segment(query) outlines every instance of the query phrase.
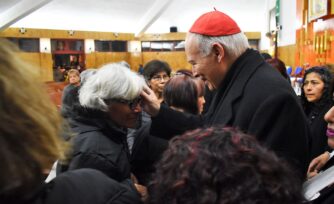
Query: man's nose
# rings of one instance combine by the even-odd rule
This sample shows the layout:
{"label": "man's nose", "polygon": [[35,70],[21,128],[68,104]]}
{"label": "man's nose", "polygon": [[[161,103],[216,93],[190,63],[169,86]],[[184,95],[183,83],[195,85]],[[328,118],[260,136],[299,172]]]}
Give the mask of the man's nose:
{"label": "man's nose", "polygon": [[192,68],[192,72],[194,77],[199,77],[199,74],[198,74],[196,69],[193,67]]}

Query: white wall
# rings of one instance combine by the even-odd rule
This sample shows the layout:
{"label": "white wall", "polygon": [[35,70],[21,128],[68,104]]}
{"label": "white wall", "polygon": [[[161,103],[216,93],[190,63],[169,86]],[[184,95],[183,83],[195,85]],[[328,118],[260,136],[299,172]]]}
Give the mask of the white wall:
{"label": "white wall", "polygon": [[178,0],[170,6],[160,18],[148,28],[147,33],[168,33],[171,26],[177,26],[179,32],[187,32],[196,19],[201,15],[207,12],[215,10],[214,8],[227,14],[235,20],[243,32],[260,32],[262,29],[262,25],[267,22],[264,16],[266,12],[266,8],[265,5],[267,0],[237,0],[239,1],[223,0],[218,1],[216,0]]}
{"label": "white wall", "polygon": [[280,22],[282,26],[282,30],[279,32],[278,45],[278,46],[282,46],[291,45],[296,43],[296,28],[297,22],[296,17],[297,19],[296,12],[296,0],[281,0],[281,9]]}
{"label": "white wall", "polygon": [[85,42],[85,53],[91,53],[95,51],[95,43],[94,39],[85,39],[84,44]]}
{"label": "white wall", "polygon": [[[296,43],[296,30],[297,26],[296,13],[296,0],[280,0],[281,5],[280,6],[280,25],[282,25],[282,30],[279,31],[278,44],[278,46],[282,46],[291,45]],[[275,7],[276,1],[277,0],[267,0],[266,5],[266,13],[265,15],[266,23],[264,23],[261,32],[261,36],[260,49],[263,50],[268,50],[270,45],[270,40],[265,35],[269,30],[269,11],[273,8]]]}
{"label": "white wall", "polygon": [[40,38],[40,52],[45,53],[51,53],[51,42],[50,38]]}

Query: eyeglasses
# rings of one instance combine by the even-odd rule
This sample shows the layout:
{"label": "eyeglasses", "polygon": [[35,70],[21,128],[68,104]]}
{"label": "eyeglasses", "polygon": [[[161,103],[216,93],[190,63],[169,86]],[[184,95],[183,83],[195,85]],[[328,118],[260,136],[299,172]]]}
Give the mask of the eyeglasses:
{"label": "eyeglasses", "polygon": [[138,97],[132,100],[120,99],[108,99],[107,102],[108,104],[112,102],[122,103],[123,104],[127,104],[131,110],[135,110],[139,103],[140,106],[142,100],[141,97]]}
{"label": "eyeglasses", "polygon": [[160,81],[164,80],[165,81],[169,80],[170,77],[167,75],[156,75],[151,78],[151,79],[156,81]]}

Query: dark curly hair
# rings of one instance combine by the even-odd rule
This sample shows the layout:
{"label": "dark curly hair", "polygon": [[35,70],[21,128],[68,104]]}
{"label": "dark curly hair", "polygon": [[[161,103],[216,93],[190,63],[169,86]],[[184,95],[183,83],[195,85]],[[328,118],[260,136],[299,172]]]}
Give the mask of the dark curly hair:
{"label": "dark curly hair", "polygon": [[274,204],[295,204],[300,203],[304,200],[301,194],[301,182],[285,161],[281,160],[272,152],[261,146],[254,137],[244,134],[236,129],[216,127],[214,128],[198,129],[172,139],[168,149],[164,154],[162,159],[157,165],[157,170],[153,180],[149,186],[149,198],[148,203],[153,204],[247,204],[265,204],[269,203]]}
{"label": "dark curly hair", "polygon": [[171,69],[168,63],[164,61],[158,60],[152,60],[145,64],[144,68],[143,75],[144,76],[146,80],[150,80],[153,76],[160,72],[166,72],[169,77],[171,73]]}
{"label": "dark curly hair", "polygon": [[305,98],[305,93],[303,88],[304,84],[301,90],[301,99],[303,107],[307,115],[309,115],[311,110],[315,111],[319,111],[323,106],[327,104],[331,101],[333,100],[332,91],[333,87],[332,86],[332,76],[328,68],[326,67],[319,67],[317,66],[307,69],[303,78],[303,82],[304,82],[308,74],[313,73],[317,73],[320,77],[321,79],[324,83],[324,90],[322,95],[320,99],[316,104],[316,106],[314,109],[314,104],[310,102],[308,102],[306,96]]}

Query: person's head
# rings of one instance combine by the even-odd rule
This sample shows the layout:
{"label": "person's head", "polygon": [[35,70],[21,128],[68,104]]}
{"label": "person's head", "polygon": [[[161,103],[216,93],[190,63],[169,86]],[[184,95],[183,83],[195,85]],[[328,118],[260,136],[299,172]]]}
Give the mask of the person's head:
{"label": "person's head", "polygon": [[192,26],[186,38],[185,50],[186,52],[188,62],[192,65],[193,73],[195,76],[199,75],[211,82],[216,89],[218,87],[224,78],[229,68],[236,59],[244,53],[249,46],[248,40],[242,32],[234,20],[222,12],[217,11],[213,11],[204,14],[198,18]]}
{"label": "person's head", "polygon": [[332,100],[331,92],[332,86],[331,88],[332,78],[330,71],[325,67],[313,67],[306,70],[305,73],[303,80],[302,91],[301,96],[304,103],[308,102],[309,103],[316,103],[321,101],[325,101]]}
{"label": "person's head", "polygon": [[33,67],[28,66],[26,62],[22,61],[19,57],[18,53],[12,50],[12,46],[8,41],[0,40],[0,122],[0,159],[1,163],[0,174],[0,203],[15,203],[9,201],[12,199],[22,199],[36,190],[36,187],[42,183],[44,179],[44,172],[51,169],[53,163],[58,159],[64,157],[63,145],[60,140],[61,124],[61,118],[56,108],[52,103],[46,92],[44,85],[40,81],[37,70]]}
{"label": "person's head", "polygon": [[334,149],[334,106],[325,114],[324,118],[325,120],[328,124],[326,134],[328,138],[328,146],[333,149]]}
{"label": "person's head", "polygon": [[214,127],[194,130],[173,138],[156,167],[156,172],[153,180],[149,186],[149,203],[153,204],[157,203],[166,204],[213,204],[217,203],[232,204],[260,203],[287,204],[301,203],[302,198],[301,193],[301,183],[290,169],[285,161],[280,160],[274,153],[261,146],[257,141],[255,137],[247,135],[231,128],[224,128]]}
{"label": "person's head", "polygon": [[204,83],[201,79],[197,78],[184,74],[176,74],[166,83],[165,88],[163,92],[163,96],[165,103],[169,106],[180,110],[186,112],[194,114],[200,114],[203,110],[203,106],[205,102],[204,97],[204,93],[205,87]]}
{"label": "person's head", "polygon": [[69,83],[75,86],[79,86],[80,84],[80,74],[78,70],[76,69],[70,69],[68,72],[68,77]]}
{"label": "person's head", "polygon": [[57,66],[57,70],[61,72],[65,72],[66,70],[64,66],[59,66],[61,65]]}
{"label": "person's head", "polygon": [[168,63],[164,61],[158,60],[153,60],[145,64],[143,74],[149,85],[154,92],[157,93],[161,94],[164,88],[165,84],[169,79],[170,77],[171,69]]}
{"label": "person's head", "polygon": [[87,69],[81,72],[80,74],[81,84],[82,84],[91,76],[95,74],[97,70],[92,68],[88,69]]}
{"label": "person's head", "polygon": [[193,76],[193,74],[191,70],[187,69],[180,69],[176,71],[175,74],[175,75],[182,74],[190,76]]}
{"label": "person's head", "polygon": [[145,84],[145,80],[136,73],[120,63],[114,63],[105,65],[99,69],[97,71],[94,75],[90,76],[82,86],[79,91],[79,100],[82,107],[105,112],[107,117],[117,125],[122,127],[131,128],[136,127],[141,110],[140,103],[140,94]]}
{"label": "person's head", "polygon": [[288,79],[289,77],[287,73],[286,67],[284,62],[279,59],[275,58],[273,59],[266,59],[265,61],[273,67],[277,69],[281,74],[284,78]]}
{"label": "person's head", "polygon": [[128,62],[127,62],[123,60],[123,61],[118,62],[119,64],[128,68],[131,69],[131,68]]}

